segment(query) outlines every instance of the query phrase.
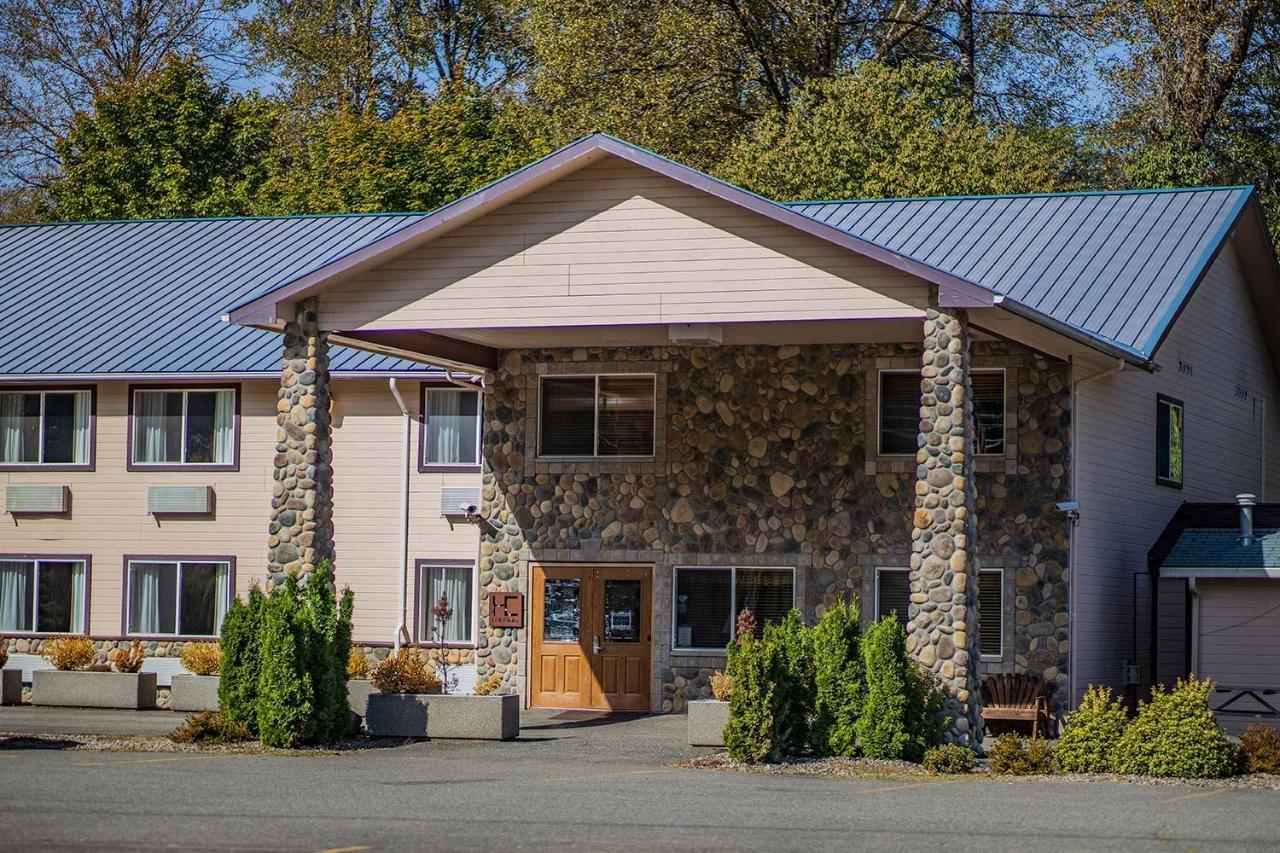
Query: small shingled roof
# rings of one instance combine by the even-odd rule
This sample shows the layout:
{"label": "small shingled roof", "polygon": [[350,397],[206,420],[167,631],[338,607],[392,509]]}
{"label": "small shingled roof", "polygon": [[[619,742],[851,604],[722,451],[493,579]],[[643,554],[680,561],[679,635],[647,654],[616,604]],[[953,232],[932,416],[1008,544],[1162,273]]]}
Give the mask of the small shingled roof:
{"label": "small shingled roof", "polygon": [[787,206],[858,237],[974,283],[1079,332],[1150,359],[1188,297],[1230,233],[1253,192],[1249,186],[1217,188],[795,203]]}
{"label": "small shingled roof", "polygon": [[1193,569],[1208,569],[1202,576],[1213,576],[1215,568],[1226,576],[1246,570],[1280,570],[1280,503],[1259,504],[1253,507],[1254,542],[1247,547],[1239,541],[1240,509],[1237,503],[1184,503],[1178,509],[1147,555],[1150,567],[1173,576],[1186,576]]}
{"label": "small shingled roof", "polygon": [[[275,373],[280,369],[281,339],[277,333],[232,325],[221,319],[227,307],[273,289],[420,220],[422,214],[155,220],[0,227],[0,377],[153,374]],[[426,365],[337,346],[331,356],[334,372],[380,372],[434,371]]]}

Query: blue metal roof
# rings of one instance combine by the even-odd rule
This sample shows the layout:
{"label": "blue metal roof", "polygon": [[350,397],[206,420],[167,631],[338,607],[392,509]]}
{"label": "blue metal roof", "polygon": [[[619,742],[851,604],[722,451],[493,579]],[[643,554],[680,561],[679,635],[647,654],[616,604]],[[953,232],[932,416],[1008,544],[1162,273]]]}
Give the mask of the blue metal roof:
{"label": "blue metal roof", "polygon": [[[166,373],[270,373],[280,370],[281,340],[277,333],[232,325],[220,319],[228,308],[271,290],[385,237],[421,218],[421,214],[129,221],[0,227],[0,376]],[[330,365],[334,371],[431,371],[425,365],[346,348],[335,348]]]}
{"label": "blue metal roof", "polygon": [[1163,569],[1190,568],[1280,568],[1280,529],[1256,529],[1254,543],[1247,546],[1241,544],[1238,530],[1215,528],[1189,528],[1184,530],[1163,562]]}
{"label": "blue metal roof", "polygon": [[1089,337],[1149,359],[1233,227],[1252,192],[1250,186],[1195,189],[790,203],[786,206],[860,238],[1000,294],[1013,303]]}

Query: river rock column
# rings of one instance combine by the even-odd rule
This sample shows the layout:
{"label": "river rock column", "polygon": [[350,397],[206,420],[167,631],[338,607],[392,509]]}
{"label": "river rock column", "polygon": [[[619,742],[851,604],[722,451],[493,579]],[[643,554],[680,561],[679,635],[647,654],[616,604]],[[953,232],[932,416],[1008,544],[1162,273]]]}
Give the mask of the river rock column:
{"label": "river rock column", "polygon": [[976,673],[977,566],[974,557],[974,514],[976,497],[972,475],[974,442],[969,373],[969,332],[965,312],[948,312],[930,308],[924,321],[919,438],[912,537],[911,582],[907,651],[933,673],[944,694],[943,715],[950,720],[943,735],[947,742],[970,746],[980,741],[980,701]]}
{"label": "river rock column", "polygon": [[286,574],[307,575],[324,559],[333,559],[330,387],[328,334],[319,329],[315,300],[299,304],[294,320],[285,325],[283,363],[277,407],[277,435],[269,535],[269,584],[281,582]]}

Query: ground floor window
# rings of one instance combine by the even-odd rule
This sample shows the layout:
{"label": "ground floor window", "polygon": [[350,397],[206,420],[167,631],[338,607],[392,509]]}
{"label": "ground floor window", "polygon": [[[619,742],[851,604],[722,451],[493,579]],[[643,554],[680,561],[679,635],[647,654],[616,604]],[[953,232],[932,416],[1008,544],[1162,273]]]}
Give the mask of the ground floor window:
{"label": "ground floor window", "polygon": [[[476,600],[475,585],[475,567],[473,563],[442,563],[418,561],[417,641],[423,643],[469,644],[474,642]],[[452,613],[442,627],[434,611],[443,597]]]}
{"label": "ground floor window", "polygon": [[217,636],[231,598],[231,569],[230,560],[145,558],[127,561],[127,633],[151,636]]}
{"label": "ground floor window", "polygon": [[[981,626],[979,632],[979,653],[983,659],[1000,659],[1003,655],[1003,571],[999,569],[986,569],[978,571],[978,595]],[[910,570],[905,568],[880,568],[876,570],[875,595],[875,617],[880,620],[894,612],[903,624],[907,623],[910,600]]]}
{"label": "ground floor window", "polygon": [[86,607],[86,564],[84,560],[69,560],[54,558],[0,559],[0,633],[81,633],[85,630]]}
{"label": "ground floor window", "polygon": [[794,570],[789,568],[678,567],[674,571],[673,647],[679,650],[722,651],[735,637],[736,615],[744,609],[752,610],[759,630],[766,624],[781,621],[794,605]]}

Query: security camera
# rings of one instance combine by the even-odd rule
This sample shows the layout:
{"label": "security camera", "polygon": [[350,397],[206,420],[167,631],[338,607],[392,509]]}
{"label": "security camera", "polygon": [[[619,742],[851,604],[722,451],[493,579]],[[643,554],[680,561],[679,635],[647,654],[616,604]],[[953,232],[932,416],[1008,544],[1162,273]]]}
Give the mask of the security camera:
{"label": "security camera", "polygon": [[1055,503],[1055,508],[1074,521],[1079,518],[1080,506],[1079,501],[1071,500],[1073,501],[1061,501]]}
{"label": "security camera", "polygon": [[470,518],[476,516],[478,513],[478,506],[474,504],[462,504],[458,507],[466,517]]}

